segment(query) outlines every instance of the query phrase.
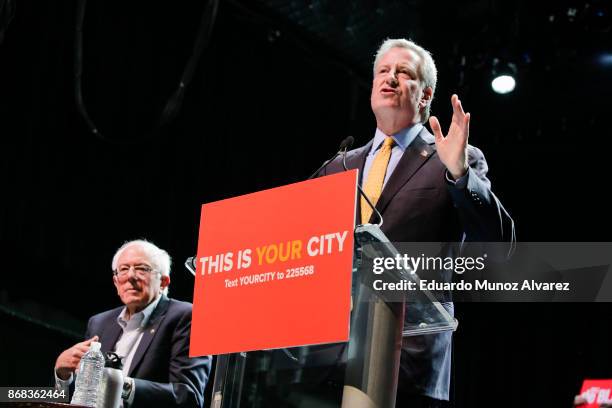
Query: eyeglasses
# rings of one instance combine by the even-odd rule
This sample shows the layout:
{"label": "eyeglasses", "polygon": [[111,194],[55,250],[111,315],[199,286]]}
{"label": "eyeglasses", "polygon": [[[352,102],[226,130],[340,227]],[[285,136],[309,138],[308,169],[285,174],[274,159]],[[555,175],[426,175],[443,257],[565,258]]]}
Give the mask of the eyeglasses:
{"label": "eyeglasses", "polygon": [[145,278],[151,273],[155,270],[149,266],[145,265],[122,265],[117,268],[117,270],[113,271],[114,276],[120,279],[126,279],[131,269],[133,269],[135,275],[139,278]]}

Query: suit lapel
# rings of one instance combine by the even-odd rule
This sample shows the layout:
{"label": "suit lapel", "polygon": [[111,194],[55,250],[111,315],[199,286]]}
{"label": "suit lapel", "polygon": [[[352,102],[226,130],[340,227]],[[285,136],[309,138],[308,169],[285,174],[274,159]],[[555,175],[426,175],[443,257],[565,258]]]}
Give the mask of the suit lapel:
{"label": "suit lapel", "polygon": [[395,195],[432,156],[435,152],[434,137],[424,127],[419,134],[405,151],[393,172],[389,178],[375,207],[382,213]]}
{"label": "suit lapel", "polygon": [[[347,153],[346,162],[348,170],[355,169],[359,169],[359,178],[361,182],[361,180],[366,159],[368,153],[371,149],[372,144],[374,140],[370,140],[370,142],[363,146]],[[342,166],[342,162],[340,160],[340,166]]]}
{"label": "suit lapel", "polygon": [[144,356],[153,339],[158,334],[158,329],[166,314],[170,301],[166,296],[163,295],[157,306],[151,315],[146,327],[143,328],[144,331],[140,342],[132,360],[129,370],[128,376],[132,376],[133,372],[137,368]]}
{"label": "suit lapel", "polygon": [[[116,320],[122,309],[120,308],[116,314],[117,315],[113,315],[113,321],[110,322],[110,324],[105,325],[103,330],[101,334],[99,334],[99,341],[101,344],[101,350],[104,352],[108,352],[114,350],[115,345],[119,338],[122,332],[122,330]],[[91,335],[97,334],[96,332]]]}

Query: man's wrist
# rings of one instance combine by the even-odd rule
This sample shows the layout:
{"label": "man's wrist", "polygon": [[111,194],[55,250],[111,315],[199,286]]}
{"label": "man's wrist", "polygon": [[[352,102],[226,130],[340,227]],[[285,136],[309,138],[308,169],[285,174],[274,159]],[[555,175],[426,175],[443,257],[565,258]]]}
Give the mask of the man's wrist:
{"label": "man's wrist", "polygon": [[54,369],[55,376],[57,380],[64,382],[68,382],[68,383],[72,382],[73,377],[73,373],[70,371],[68,371],[60,369]]}
{"label": "man's wrist", "polygon": [[456,181],[463,177],[467,174],[468,168],[466,168],[459,171],[452,171],[447,169],[447,171],[449,175],[452,179],[454,181]]}
{"label": "man's wrist", "polygon": [[468,183],[468,179],[469,171],[465,173],[462,177],[460,177],[457,179],[453,179],[453,177],[449,170],[445,171],[445,175],[447,183],[453,186],[457,189],[463,189],[466,187]]}

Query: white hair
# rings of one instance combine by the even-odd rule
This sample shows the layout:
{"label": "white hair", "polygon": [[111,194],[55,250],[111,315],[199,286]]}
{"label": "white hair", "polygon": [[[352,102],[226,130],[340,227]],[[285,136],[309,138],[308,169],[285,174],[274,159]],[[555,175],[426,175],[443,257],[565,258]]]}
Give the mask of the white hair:
{"label": "white hair", "polygon": [[431,104],[435,92],[437,80],[437,68],[430,52],[410,40],[402,39],[386,39],[379,48],[376,54],[373,67],[374,75],[376,71],[376,67],[383,55],[393,48],[404,48],[412,51],[418,55],[421,61],[418,65],[418,75],[424,89],[428,87],[432,88],[432,94],[426,105],[422,114],[422,118],[421,122],[426,123],[429,117]]}
{"label": "white hair", "polygon": [[[112,260],[112,270],[116,272],[117,268],[118,260],[122,253],[128,248],[136,246],[142,250],[151,264],[154,270],[160,272],[162,276],[170,276],[171,258],[168,253],[151,242],[143,239],[139,240],[134,240],[124,243],[116,252]],[[166,286],[162,292],[166,297],[168,294],[168,286]]]}

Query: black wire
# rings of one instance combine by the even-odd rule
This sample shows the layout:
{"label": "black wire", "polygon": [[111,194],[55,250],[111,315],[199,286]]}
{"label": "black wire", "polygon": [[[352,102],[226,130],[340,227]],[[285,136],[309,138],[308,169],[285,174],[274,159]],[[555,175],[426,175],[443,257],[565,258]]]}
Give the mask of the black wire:
{"label": "black wire", "polygon": [[16,3],[14,0],[0,0],[0,45],[4,39],[4,34],[15,15]]}
{"label": "black wire", "polygon": [[85,10],[87,1],[85,0],[80,0],[77,4],[77,15],[75,29],[75,55],[74,64],[75,86],[75,100],[78,111],[81,115],[94,135],[96,135],[101,140],[106,141],[104,137],[98,132],[98,130],[88,114],[82,95],[82,77],[83,55],[83,35],[82,35]]}
{"label": "black wire", "polygon": [[200,25],[191,56],[184,70],[180,82],[176,91],[168,101],[160,117],[158,126],[163,126],[171,122],[176,116],[180,110],[182,103],[186,87],[190,84],[194,74],[197,63],[204,49],[209,43],[211,36],[218,9],[218,0],[212,0],[207,3],[207,7],[203,13]]}
{"label": "black wire", "polygon": [[[204,49],[209,43],[216,18],[219,0],[210,0],[204,10],[191,55],[185,67],[176,91],[170,96],[152,130],[152,136],[156,135],[160,128],[170,123],[177,115],[181,108],[186,88],[192,80],[197,64]],[[82,93],[83,49],[83,25],[87,0],[78,0],[77,5],[75,32],[75,56],[74,60],[75,94],[75,102],[79,113],[86,123],[92,133],[101,141],[119,144],[131,144],[145,141],[151,136],[147,136],[127,141],[121,141],[105,137],[95,124],[87,110]]]}
{"label": "black wire", "polygon": [[62,327],[58,325],[52,324],[37,318],[28,315],[22,312],[12,308],[8,306],[0,305],[0,311],[10,316],[27,322],[36,326],[56,332],[71,338],[76,339],[82,340],[82,333],[79,333],[67,328]]}

